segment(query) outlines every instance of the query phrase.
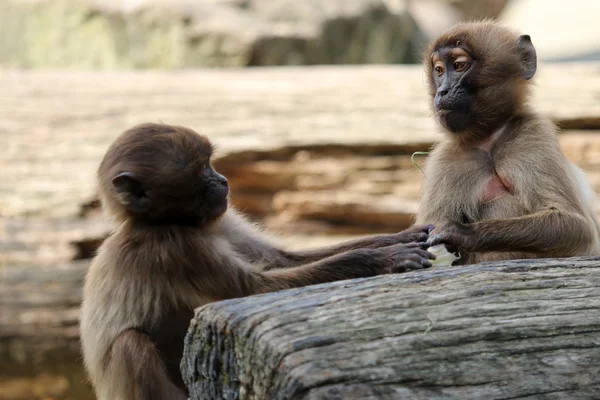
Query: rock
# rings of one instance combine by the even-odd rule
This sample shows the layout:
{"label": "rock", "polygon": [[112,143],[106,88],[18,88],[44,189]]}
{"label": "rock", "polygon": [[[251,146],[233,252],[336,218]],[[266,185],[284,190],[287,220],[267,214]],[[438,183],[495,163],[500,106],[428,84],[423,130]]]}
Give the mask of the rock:
{"label": "rock", "polygon": [[313,220],[325,222],[338,227],[342,226],[355,227],[354,233],[359,229],[363,232],[399,231],[405,229],[412,224],[412,219],[417,210],[418,202],[403,201],[392,195],[382,196],[376,193],[362,193],[350,192],[343,189],[332,191],[315,191],[281,192],[276,195],[273,201],[274,210],[280,223],[275,220],[269,220],[270,224],[281,228],[290,221],[303,220]]}
{"label": "rock", "polygon": [[92,218],[74,218],[68,217],[56,219],[13,217],[9,218],[0,218],[0,271],[5,267],[21,265],[35,265],[39,267],[51,267],[66,261],[74,259],[90,258],[94,250],[111,230],[111,223],[106,219],[98,217]]}
{"label": "rock", "polygon": [[210,304],[197,309],[186,338],[181,370],[192,400],[223,398],[258,399],[344,399],[365,398],[392,399],[471,398],[476,399],[521,397],[546,398],[548,393],[557,398],[594,399],[600,389],[600,353],[596,332],[600,327],[600,320],[590,317],[600,311],[600,300],[596,295],[600,287],[600,257],[492,262],[460,267],[450,267],[326,284]]}
{"label": "rock", "polygon": [[[535,46],[540,59],[546,61],[567,61],[600,60],[600,43],[598,39],[600,35],[600,27],[598,23],[598,15],[600,15],[600,3],[595,0],[581,0],[573,4],[557,1],[533,0],[511,0],[499,18],[500,22],[530,35]],[[560,25],[560,33],[555,35],[547,34],[555,30]]]}
{"label": "rock", "polygon": [[107,69],[122,68],[173,68],[185,66],[185,58],[187,51],[185,40],[185,32],[186,20],[175,14],[153,9],[143,9],[127,15],[114,11],[106,11],[82,0],[30,1],[8,0],[2,2],[2,11],[0,15],[0,32],[3,38],[0,42],[0,65],[31,68],[61,68],[66,67]]}
{"label": "rock", "polygon": [[[299,246],[307,236],[352,235],[399,230],[407,225],[419,199],[421,174],[409,158],[413,152],[426,150],[441,137],[428,110],[420,67],[394,66],[347,67],[275,68],[224,71],[75,73],[0,70],[0,83],[6,96],[0,99],[0,134],[5,145],[0,155],[0,250],[0,266],[29,264],[49,266],[66,260],[88,257],[112,227],[110,223],[98,210],[94,173],[108,145],[119,132],[139,122],[156,121],[186,125],[210,136],[217,145],[216,168],[230,178],[233,200],[238,208],[282,235],[301,234]],[[542,67],[538,73],[535,104],[557,122],[572,129],[559,135],[567,156],[587,171],[596,190],[600,190],[600,125],[594,125],[600,115],[600,67],[595,63]],[[426,157],[417,155],[415,161],[422,164]]]}
{"label": "rock", "polygon": [[[217,156],[224,160],[218,165],[224,169],[229,154],[234,154],[230,165],[240,164],[243,159],[259,160],[263,153],[267,162],[275,157],[287,161],[302,150],[320,150],[324,158],[341,151],[338,161],[357,151],[384,156],[427,149],[440,135],[430,114],[420,67],[397,66],[393,67],[372,66],[368,67],[326,67],[180,72],[176,73],[154,72],[71,73],[49,72],[0,71],[0,83],[7,97],[0,99],[0,129],[5,147],[0,156],[1,181],[0,212],[3,216],[19,215],[63,217],[77,215],[81,204],[93,198],[95,191],[94,175],[99,162],[108,145],[118,133],[136,123],[160,120],[189,126],[210,136],[218,146]],[[544,112],[572,130],[581,127],[600,129],[595,123],[600,115],[600,69],[597,63],[540,67],[534,103]],[[311,187],[310,176],[306,175],[304,187]],[[223,172],[238,174],[231,167]]]}
{"label": "rock", "polygon": [[[326,2],[300,2],[292,0],[248,0],[245,9],[262,16],[264,25],[271,27],[253,45],[251,65],[347,64],[372,63],[396,63],[419,62],[419,49],[424,43],[425,39],[407,10],[404,1],[389,2],[378,0],[330,0]],[[267,30],[263,25],[263,32]]]}
{"label": "rock", "polygon": [[477,20],[485,18],[495,18],[499,16],[506,5],[510,1],[506,0],[408,0],[408,9],[420,28],[424,33],[428,40],[432,40],[459,22]]}
{"label": "rock", "polygon": [[408,9],[420,28],[424,33],[428,40],[432,40],[454,25],[462,21],[464,17],[461,12],[448,1],[438,0],[409,0],[408,5]]}
{"label": "rock", "polygon": [[441,0],[441,2],[448,4],[459,10],[464,20],[474,20],[488,18],[497,18],[512,1],[506,0]]}
{"label": "rock", "polygon": [[[600,172],[600,136],[598,132],[590,131],[570,131],[566,134],[558,136],[563,151],[568,158],[587,171],[588,175],[592,176]],[[600,189],[600,181],[595,180],[596,187]]]}
{"label": "rock", "polygon": [[425,39],[406,7],[404,0],[389,1],[379,0],[329,0],[325,3],[288,0],[219,0],[196,2],[185,0],[152,0],[131,2],[96,0],[79,0],[33,1],[11,0],[3,5],[3,12],[0,16],[0,32],[5,39],[0,42],[0,64],[23,67],[134,68],[230,67],[239,66],[385,63],[417,62]]}

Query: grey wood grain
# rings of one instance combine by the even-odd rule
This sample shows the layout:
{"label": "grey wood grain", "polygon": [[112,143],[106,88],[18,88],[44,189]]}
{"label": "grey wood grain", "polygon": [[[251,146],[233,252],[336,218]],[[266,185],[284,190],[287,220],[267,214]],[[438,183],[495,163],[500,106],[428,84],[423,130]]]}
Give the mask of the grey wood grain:
{"label": "grey wood grain", "polygon": [[182,370],[193,399],[501,399],[595,399],[600,392],[600,258],[522,260],[437,269],[327,284],[211,304],[198,309],[186,338]]}

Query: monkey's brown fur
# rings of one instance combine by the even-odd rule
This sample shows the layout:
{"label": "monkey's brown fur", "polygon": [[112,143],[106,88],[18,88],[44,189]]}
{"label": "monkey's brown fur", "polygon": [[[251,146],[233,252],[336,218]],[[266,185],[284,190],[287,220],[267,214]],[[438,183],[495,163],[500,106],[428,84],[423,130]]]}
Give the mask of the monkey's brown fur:
{"label": "monkey's brown fur", "polygon": [[194,308],[209,302],[319,283],[429,267],[433,256],[424,250],[430,227],[416,227],[398,234],[375,236],[315,251],[289,252],[273,246],[267,237],[233,210],[227,211],[227,180],[210,167],[211,146],[207,139],[186,128],[146,123],[130,129],[117,138],[106,154],[98,171],[99,189],[103,204],[119,223],[118,228],[102,245],[90,268],[85,281],[82,309],[81,334],[85,364],[99,400],[186,399],[186,391],[179,370],[184,338]]}
{"label": "monkey's brown fur", "polygon": [[[463,253],[460,263],[474,263],[486,260],[545,257],[559,257],[600,254],[599,227],[594,215],[594,194],[583,172],[565,158],[560,149],[553,124],[526,104],[530,87],[529,80],[535,71],[535,51],[528,35],[521,36],[492,22],[458,24],[432,43],[425,53],[425,67],[434,110],[447,134],[447,138],[436,146],[427,158],[422,199],[416,222],[434,224],[436,228],[431,235],[430,244],[445,243]],[[454,60],[452,55],[464,52],[471,56]],[[470,64],[466,66],[459,62],[466,59]],[[434,60],[441,68],[434,71]]]}

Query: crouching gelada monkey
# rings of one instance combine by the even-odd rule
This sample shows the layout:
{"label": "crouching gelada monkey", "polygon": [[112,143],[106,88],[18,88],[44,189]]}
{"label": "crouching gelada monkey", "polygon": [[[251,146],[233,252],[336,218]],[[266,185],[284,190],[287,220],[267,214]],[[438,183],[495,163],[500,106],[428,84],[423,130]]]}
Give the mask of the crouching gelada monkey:
{"label": "crouching gelada monkey", "polygon": [[594,194],[583,172],[565,158],[559,147],[555,127],[550,120],[536,112],[527,102],[530,94],[530,81],[536,71],[536,52],[529,36],[515,33],[492,22],[458,24],[436,39],[427,49],[424,62],[432,105],[436,118],[446,133],[446,139],[434,147],[426,162],[422,198],[416,222],[435,224],[435,230],[431,233],[430,242],[432,246],[442,243],[463,256],[456,263],[474,263],[487,260],[594,255],[600,254],[599,227],[594,214]]}
{"label": "crouching gelada monkey", "polygon": [[187,392],[179,371],[184,337],[195,308],[209,302],[338,280],[371,276],[430,267],[435,256],[424,250],[431,226],[417,226],[397,234],[379,235],[312,251],[290,252],[274,246],[263,232],[248,222],[228,205],[228,180],[215,171],[210,162],[213,148],[208,139],[187,128],[158,124],[144,124],[126,131],[110,146],[98,170],[99,190],[103,206],[119,223],[114,233],[102,244],[86,276],[82,303],[81,338],[85,365],[99,400],[171,400],[186,399]]}

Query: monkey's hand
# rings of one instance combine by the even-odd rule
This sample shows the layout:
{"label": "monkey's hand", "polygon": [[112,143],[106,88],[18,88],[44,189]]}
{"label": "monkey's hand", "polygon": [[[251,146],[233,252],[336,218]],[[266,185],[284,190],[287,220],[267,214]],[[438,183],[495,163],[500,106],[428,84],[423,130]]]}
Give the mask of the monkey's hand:
{"label": "monkey's hand", "polygon": [[430,268],[432,264],[430,260],[434,260],[437,257],[425,250],[428,246],[426,242],[413,242],[411,243],[401,244],[370,250],[373,257],[377,265],[377,275],[383,274],[398,273],[426,268]]}
{"label": "monkey's hand", "polygon": [[433,225],[415,225],[394,235],[395,243],[391,244],[401,243],[422,242],[426,242],[429,238],[430,233],[433,231],[434,227]]}
{"label": "monkey's hand", "polygon": [[476,233],[472,226],[453,221],[447,221],[436,225],[427,242],[430,247],[440,244],[445,244],[449,252],[468,251],[466,252],[476,251]]}

